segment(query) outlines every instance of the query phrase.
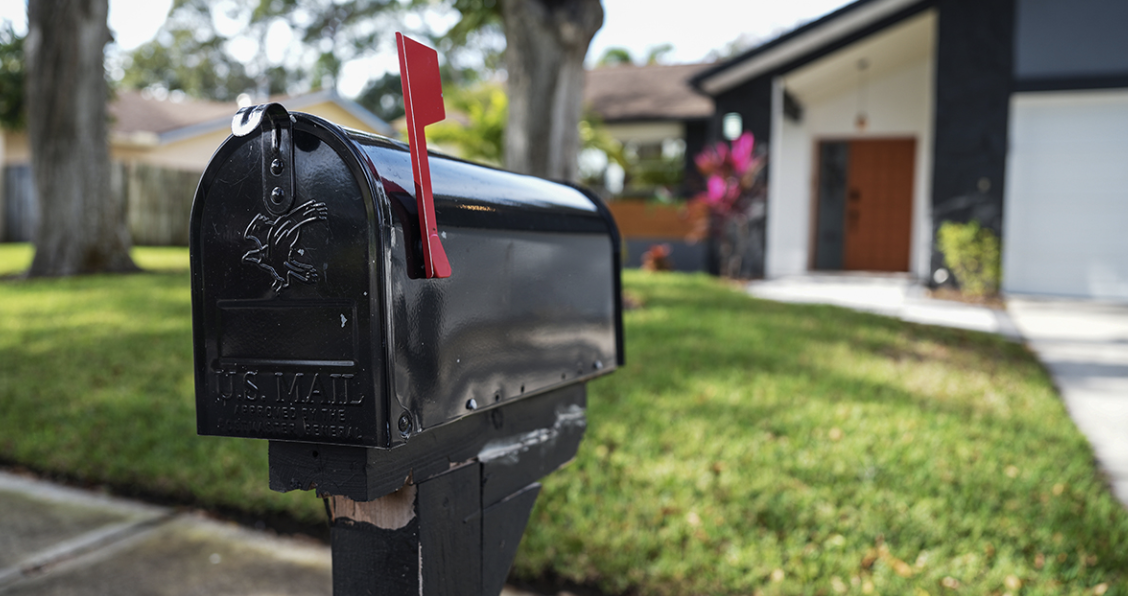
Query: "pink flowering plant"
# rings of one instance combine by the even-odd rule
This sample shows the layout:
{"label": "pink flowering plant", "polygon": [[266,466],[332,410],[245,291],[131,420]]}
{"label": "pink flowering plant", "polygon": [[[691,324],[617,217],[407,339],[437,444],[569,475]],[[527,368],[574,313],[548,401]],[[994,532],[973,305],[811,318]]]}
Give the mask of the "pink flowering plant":
{"label": "pink flowering plant", "polygon": [[754,138],[751,132],[746,132],[729,144],[722,141],[706,148],[695,157],[695,163],[705,182],[705,188],[691,199],[693,206],[707,210],[709,217],[705,218],[707,229],[698,230],[697,237],[708,236],[716,244],[720,274],[729,277],[743,277],[759,274],[762,267],[763,230],[766,213],[766,182],[763,175],[766,162],[765,155],[756,155]]}
{"label": "pink flowering plant", "polygon": [[753,187],[765,161],[762,156],[754,155],[755,142],[751,132],[746,132],[732,142],[731,146],[723,142],[719,142],[705,149],[695,157],[695,165],[705,179],[706,188],[693,199],[707,205],[711,212],[724,214],[740,208],[740,199],[745,198]]}

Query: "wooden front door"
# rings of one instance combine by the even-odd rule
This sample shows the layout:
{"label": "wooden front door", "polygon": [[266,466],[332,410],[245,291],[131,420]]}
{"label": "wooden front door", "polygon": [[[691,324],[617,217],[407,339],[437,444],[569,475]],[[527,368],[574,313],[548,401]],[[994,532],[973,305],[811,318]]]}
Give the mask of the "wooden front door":
{"label": "wooden front door", "polygon": [[915,139],[878,139],[823,143],[820,147],[820,176],[814,265],[816,269],[835,269],[877,271],[908,271],[910,256]]}

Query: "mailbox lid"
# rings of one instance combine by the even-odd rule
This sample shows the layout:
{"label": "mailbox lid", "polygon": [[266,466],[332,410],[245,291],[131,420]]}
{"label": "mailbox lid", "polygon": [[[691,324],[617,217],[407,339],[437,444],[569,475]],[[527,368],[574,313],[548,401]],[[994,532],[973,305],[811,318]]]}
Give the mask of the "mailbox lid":
{"label": "mailbox lid", "polygon": [[390,236],[385,257],[390,324],[389,359],[394,396],[390,416],[398,421],[406,417],[404,438],[491,407],[612,372],[622,360],[619,234],[609,211],[597,197],[573,186],[500,170],[432,153],[430,163],[437,223],[453,274],[448,279],[424,279],[419,250],[420,239],[409,152],[404,144],[349,130],[347,135],[371,165],[377,185],[386,202]]}

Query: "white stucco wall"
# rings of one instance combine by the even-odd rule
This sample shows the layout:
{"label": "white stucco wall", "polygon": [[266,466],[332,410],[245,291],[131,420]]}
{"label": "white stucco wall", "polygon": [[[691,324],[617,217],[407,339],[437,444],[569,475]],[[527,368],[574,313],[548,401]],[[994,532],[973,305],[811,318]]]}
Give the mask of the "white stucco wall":
{"label": "white stucco wall", "polygon": [[[773,119],[766,266],[766,275],[771,278],[807,272],[811,261],[814,197],[817,181],[816,150],[819,141],[834,140],[896,138],[912,138],[916,141],[910,270],[913,275],[922,278],[927,275],[931,240],[930,201],[933,106],[933,60],[931,54],[866,80],[864,105],[868,123],[864,133],[856,130],[860,85],[854,84],[821,93],[809,92],[807,97],[794,93],[803,107],[802,121],[798,123],[780,117]],[[787,79],[783,79],[779,84],[787,86]]]}
{"label": "white stucco wall", "polygon": [[1128,90],[1014,94],[1010,105],[1010,141],[1004,202],[1003,291],[1009,293],[1028,293],[1128,300],[1128,168]]}
{"label": "white stucco wall", "polygon": [[605,130],[614,138],[623,143],[633,142],[642,144],[647,143],[659,143],[668,139],[685,139],[684,124],[679,122],[649,121],[647,122],[625,123],[613,123],[605,124]]}
{"label": "white stucco wall", "polygon": [[766,237],[765,274],[768,278],[799,274],[808,270],[811,206],[810,201],[815,151],[803,126],[784,117],[781,109],[783,81],[777,78],[774,85],[772,132],[769,162],[769,199]]}

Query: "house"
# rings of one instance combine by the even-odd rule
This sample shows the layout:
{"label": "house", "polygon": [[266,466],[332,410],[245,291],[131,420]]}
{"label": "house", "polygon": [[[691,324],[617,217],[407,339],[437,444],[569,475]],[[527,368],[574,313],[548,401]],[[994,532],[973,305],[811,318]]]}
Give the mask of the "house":
{"label": "house", "polygon": [[[213,153],[230,134],[232,117],[240,107],[235,103],[193,100],[177,96],[158,98],[148,92],[119,91],[107,108],[111,121],[109,140],[112,165],[112,192],[127,203],[131,231],[136,244],[187,244],[188,216],[197,183]],[[37,217],[30,163],[30,152],[26,132],[0,131],[0,242],[30,241]],[[314,114],[346,127],[382,134],[393,134],[389,125],[362,107],[330,90],[269,100],[281,103],[291,110]]]}
{"label": "house", "polygon": [[1002,291],[1128,300],[1128,132],[1128,5],[1118,0],[860,0],[696,75],[692,84],[714,99],[716,110],[709,123],[710,138],[718,138],[725,124],[752,131],[770,153],[765,276],[776,277],[828,270],[896,271],[938,284],[950,278],[933,239],[941,222],[977,220],[1001,234],[1003,255]]}

